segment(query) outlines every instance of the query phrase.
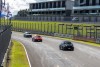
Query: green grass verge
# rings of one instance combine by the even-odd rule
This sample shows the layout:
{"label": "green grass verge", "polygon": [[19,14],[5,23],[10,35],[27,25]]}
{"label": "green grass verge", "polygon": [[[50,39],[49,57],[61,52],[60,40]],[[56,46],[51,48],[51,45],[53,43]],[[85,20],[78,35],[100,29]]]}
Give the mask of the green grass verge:
{"label": "green grass verge", "polygon": [[13,43],[13,44],[10,54],[10,59],[11,59],[9,63],[9,67],[29,67],[29,65],[26,55],[25,51],[22,45],[18,42],[14,40]]}

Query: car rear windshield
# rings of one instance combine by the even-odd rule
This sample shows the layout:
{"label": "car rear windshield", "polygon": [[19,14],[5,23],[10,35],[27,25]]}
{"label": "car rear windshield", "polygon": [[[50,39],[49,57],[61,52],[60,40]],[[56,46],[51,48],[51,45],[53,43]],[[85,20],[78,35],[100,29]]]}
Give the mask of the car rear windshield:
{"label": "car rear windshield", "polygon": [[67,42],[67,44],[71,44],[71,42]]}
{"label": "car rear windshield", "polygon": [[42,36],[38,36],[36,37],[40,37]]}
{"label": "car rear windshield", "polygon": [[41,36],[36,36],[36,38],[41,38]]}
{"label": "car rear windshield", "polygon": [[71,44],[71,42],[66,42],[65,40],[64,44]]}
{"label": "car rear windshield", "polygon": [[32,34],[29,32],[24,32],[27,34]]}

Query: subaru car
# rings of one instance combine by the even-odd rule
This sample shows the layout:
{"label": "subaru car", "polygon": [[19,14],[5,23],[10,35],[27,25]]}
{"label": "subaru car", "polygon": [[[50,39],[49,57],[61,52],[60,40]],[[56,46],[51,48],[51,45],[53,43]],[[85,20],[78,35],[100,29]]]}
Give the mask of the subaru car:
{"label": "subaru car", "polygon": [[74,47],[72,43],[69,41],[64,41],[59,45],[59,49],[62,50],[70,50],[74,51]]}

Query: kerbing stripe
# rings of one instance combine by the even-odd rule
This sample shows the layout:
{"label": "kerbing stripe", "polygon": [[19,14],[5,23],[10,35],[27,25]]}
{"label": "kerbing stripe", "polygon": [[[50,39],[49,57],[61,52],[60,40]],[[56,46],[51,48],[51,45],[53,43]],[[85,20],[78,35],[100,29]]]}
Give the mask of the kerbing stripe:
{"label": "kerbing stripe", "polygon": [[22,46],[23,46],[26,53],[27,59],[28,59],[29,67],[32,67],[30,62],[28,54],[24,45],[20,42]]}

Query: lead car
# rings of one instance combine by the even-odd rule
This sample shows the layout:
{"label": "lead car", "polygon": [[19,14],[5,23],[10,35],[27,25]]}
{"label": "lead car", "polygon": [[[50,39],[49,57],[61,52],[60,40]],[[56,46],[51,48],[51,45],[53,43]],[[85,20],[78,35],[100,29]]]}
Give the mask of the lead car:
{"label": "lead car", "polygon": [[59,45],[59,49],[62,50],[69,50],[74,51],[74,47],[72,43],[69,41],[64,41]]}
{"label": "lead car", "polygon": [[35,42],[42,42],[42,37],[39,35],[34,35],[36,36],[32,37],[32,41]]}

